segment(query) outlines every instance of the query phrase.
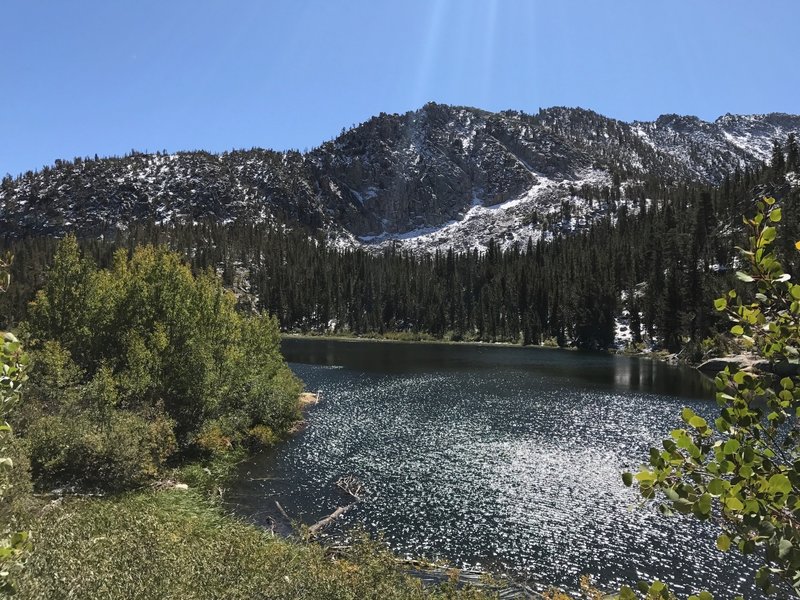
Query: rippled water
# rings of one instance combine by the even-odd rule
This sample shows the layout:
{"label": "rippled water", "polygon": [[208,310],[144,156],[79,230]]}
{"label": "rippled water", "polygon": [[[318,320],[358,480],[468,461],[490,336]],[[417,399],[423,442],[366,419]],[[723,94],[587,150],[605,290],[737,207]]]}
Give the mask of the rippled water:
{"label": "rippled water", "polygon": [[245,465],[230,497],[241,513],[260,521],[276,516],[275,499],[291,517],[310,524],[348,501],[333,485],[341,475],[354,474],[368,486],[368,498],[345,516],[334,535],[357,523],[384,538],[399,553],[445,559],[456,565],[477,565],[509,572],[517,577],[576,589],[580,574],[590,574],[602,588],[658,576],[681,595],[704,588],[726,598],[738,593],[757,598],[751,584],[754,567],[735,553],[723,554],[714,548],[715,530],[686,517],[663,518],[653,507],[640,507],[635,493],[621,484],[620,472],[638,467],[648,451],[678,425],[682,405],[708,417],[716,412],[709,383],[698,372],[641,359],[541,349],[289,339],[283,342],[288,361],[310,390],[323,390],[324,401],[310,410],[308,430]]}

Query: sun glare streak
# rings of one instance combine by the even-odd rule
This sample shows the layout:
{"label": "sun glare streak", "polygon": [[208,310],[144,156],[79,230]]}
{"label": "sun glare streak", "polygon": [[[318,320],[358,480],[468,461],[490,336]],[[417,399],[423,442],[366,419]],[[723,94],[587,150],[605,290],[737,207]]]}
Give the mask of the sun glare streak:
{"label": "sun glare streak", "polygon": [[414,94],[415,105],[419,106],[431,99],[427,97],[435,62],[439,49],[439,45],[445,24],[445,17],[450,0],[434,0],[432,9],[429,13],[430,17],[421,55]]}
{"label": "sun glare streak", "polygon": [[497,30],[497,20],[499,4],[499,0],[488,0],[485,21],[485,30],[480,79],[482,103],[487,104],[491,96],[491,90],[493,86],[493,79],[494,65],[497,42],[496,36]]}

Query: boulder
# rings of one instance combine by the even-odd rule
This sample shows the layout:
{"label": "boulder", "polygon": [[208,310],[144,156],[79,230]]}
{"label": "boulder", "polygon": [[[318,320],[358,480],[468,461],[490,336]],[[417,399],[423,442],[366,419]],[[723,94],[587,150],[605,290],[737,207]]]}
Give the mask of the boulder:
{"label": "boulder", "polygon": [[727,367],[739,370],[754,370],[772,373],[782,377],[787,376],[795,376],[800,374],[800,364],[786,361],[771,362],[762,358],[750,355],[733,355],[731,356],[713,358],[706,361],[697,366],[697,369],[704,373],[715,374],[721,372]]}

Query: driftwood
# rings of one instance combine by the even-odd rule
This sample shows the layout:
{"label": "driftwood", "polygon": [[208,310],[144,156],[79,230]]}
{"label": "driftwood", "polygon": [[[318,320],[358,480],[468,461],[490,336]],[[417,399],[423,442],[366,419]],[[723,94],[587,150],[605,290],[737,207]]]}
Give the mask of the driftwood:
{"label": "driftwood", "polygon": [[363,485],[354,475],[347,475],[339,478],[336,483],[337,487],[352,497],[355,501],[347,505],[338,507],[329,515],[320,520],[308,528],[308,534],[312,536],[317,534],[345,513],[362,500],[362,497],[365,490]]}
{"label": "driftwood", "polygon": [[318,533],[339,517],[345,513],[356,504],[355,502],[347,506],[339,507],[332,513],[311,526],[309,527],[308,532],[312,536]]}
{"label": "driftwood", "polygon": [[287,521],[291,521],[291,520],[288,515],[283,508],[280,503],[276,500],[275,503],[277,508],[280,513]]}
{"label": "driftwood", "polygon": [[336,483],[337,487],[338,487],[356,500],[356,502],[360,501],[365,490],[363,485],[354,475],[347,475],[339,478]]}

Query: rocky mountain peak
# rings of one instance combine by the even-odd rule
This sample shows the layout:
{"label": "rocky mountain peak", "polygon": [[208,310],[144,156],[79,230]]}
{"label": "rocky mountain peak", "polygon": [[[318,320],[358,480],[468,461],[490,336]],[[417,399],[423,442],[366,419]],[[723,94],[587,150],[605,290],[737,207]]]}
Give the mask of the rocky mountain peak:
{"label": "rocky mountain peak", "polygon": [[651,122],[622,122],[582,108],[552,107],[533,115],[513,110],[498,112],[433,103],[404,114],[381,113],[306,154],[255,149],[221,153],[189,152],[61,161],[39,172],[5,178],[0,186],[0,226],[11,236],[33,231],[60,234],[70,229],[94,236],[137,220],[157,221],[210,219],[220,222],[243,219],[325,230],[337,244],[376,247],[393,242],[418,250],[485,248],[492,237],[503,246],[580,229],[623,203],[641,201],[636,195],[644,178],[655,177],[665,181],[721,181],[725,174],[769,160],[774,139],[783,141],[789,132],[800,133],[800,116],[777,113],[762,115],[725,115],[710,123],[693,116],[663,115]]}

